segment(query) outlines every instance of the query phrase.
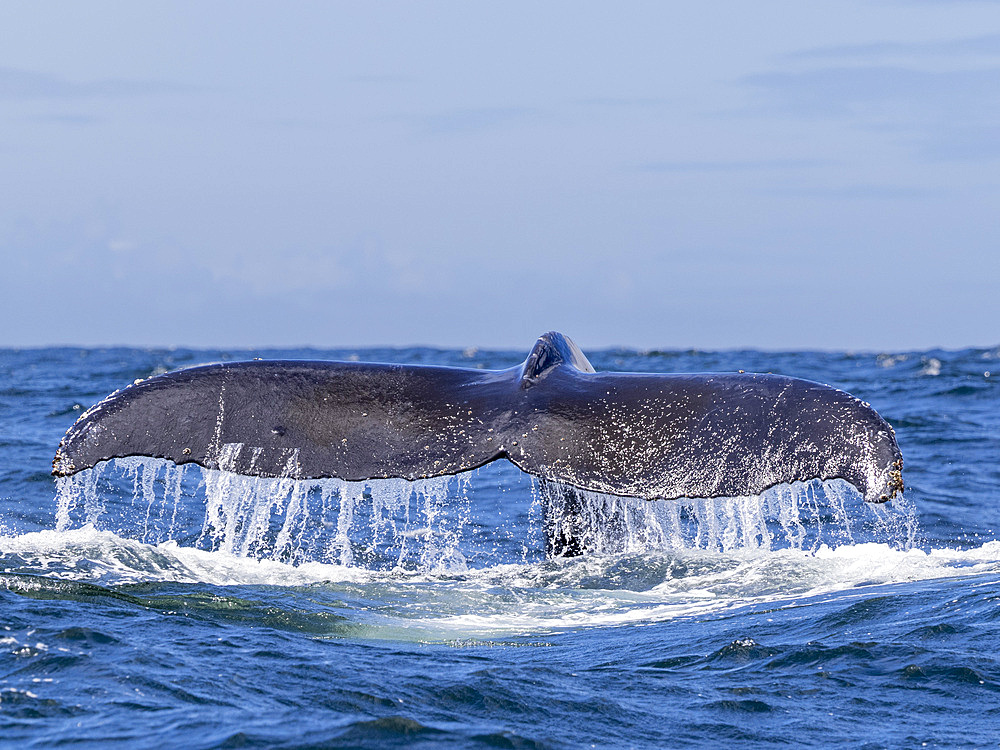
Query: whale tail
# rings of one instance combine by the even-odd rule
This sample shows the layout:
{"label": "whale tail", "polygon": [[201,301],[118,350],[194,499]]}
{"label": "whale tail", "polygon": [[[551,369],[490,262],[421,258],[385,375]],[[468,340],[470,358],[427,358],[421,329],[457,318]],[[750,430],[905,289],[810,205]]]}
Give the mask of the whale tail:
{"label": "whale tail", "polygon": [[572,340],[552,331],[540,337],[522,366],[497,371],[427,366],[306,361],[257,361],[207,365],[155,376],[117,391],[84,413],[64,436],[53,461],[53,475],[68,476],[114,457],[147,456],[256,476],[358,480],[398,477],[410,480],[461,472],[503,458],[543,480],[601,493],[650,499],[703,498],[757,494],[770,487],[787,482],[843,478],[872,503],[887,500],[902,490],[902,458],[891,427],[867,403],[834,388],[805,380],[766,374],[657,374],[596,372]]}

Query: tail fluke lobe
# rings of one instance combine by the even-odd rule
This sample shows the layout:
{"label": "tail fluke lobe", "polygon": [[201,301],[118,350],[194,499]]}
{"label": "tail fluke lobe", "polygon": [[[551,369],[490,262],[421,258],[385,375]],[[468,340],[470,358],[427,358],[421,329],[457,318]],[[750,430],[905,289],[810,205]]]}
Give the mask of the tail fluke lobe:
{"label": "tail fluke lobe", "polygon": [[414,479],[469,470],[498,457],[490,441],[480,441],[482,402],[492,391],[489,382],[467,387],[483,379],[480,371],[346,363],[255,361],[198,367],[154,377],[119,391],[84,414],[65,436],[54,459],[53,474],[68,475],[115,457],[150,456],[256,476],[308,478],[339,477],[348,480],[395,477]]}
{"label": "tail fluke lobe", "polygon": [[548,387],[561,395],[540,411],[540,415],[510,459],[528,473],[596,492],[653,499],[704,498],[758,494],[775,485],[813,479],[845,479],[871,502],[886,501],[902,489],[901,472],[902,458],[892,429],[869,405],[844,392],[817,383],[783,376],[740,374],[660,375],[602,373],[587,376],[568,371],[554,375]]}

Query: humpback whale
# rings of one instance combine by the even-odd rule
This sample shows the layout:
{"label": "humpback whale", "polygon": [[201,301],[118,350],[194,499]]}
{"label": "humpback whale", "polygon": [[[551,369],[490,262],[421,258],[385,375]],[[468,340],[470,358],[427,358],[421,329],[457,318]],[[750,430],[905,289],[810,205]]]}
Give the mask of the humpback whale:
{"label": "humpback whale", "polygon": [[540,337],[521,366],[496,371],[450,367],[323,361],[251,361],[198,366],[151,377],[118,390],[85,412],[63,437],[53,461],[53,475],[68,476],[112,458],[146,456],[255,476],[312,479],[335,477],[352,481],[394,477],[412,480],[467,471],[503,458],[542,481],[599,493],[656,500],[752,495],[782,483],[840,478],[852,484],[869,502],[885,502],[902,490],[902,457],[891,426],[867,403],[831,386],[781,375],[736,373],[670,374],[596,372],[581,350],[567,336],[551,331]]}

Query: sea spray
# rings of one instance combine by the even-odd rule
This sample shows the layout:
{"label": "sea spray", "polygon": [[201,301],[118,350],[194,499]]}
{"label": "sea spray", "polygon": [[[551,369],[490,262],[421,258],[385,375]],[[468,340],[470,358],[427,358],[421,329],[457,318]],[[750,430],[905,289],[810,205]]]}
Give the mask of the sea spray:
{"label": "sea spray", "polygon": [[533,484],[520,501],[498,505],[480,501],[468,474],[418,480],[388,479],[351,482],[338,479],[304,480],[247,476],[141,457],[111,461],[57,482],[57,530],[89,525],[149,544],[175,543],[237,556],[299,565],[316,562],[378,570],[462,571],[467,568],[536,560],[544,556],[544,536],[561,535],[574,541],[574,552],[609,554],[689,550],[723,551],[796,549],[814,552],[820,548],[876,541],[907,550],[916,542],[917,526],[913,506],[902,497],[880,507],[866,503],[851,486],[840,480],[780,485],[758,495],[730,498],[654,501],[603,495],[550,482]]}

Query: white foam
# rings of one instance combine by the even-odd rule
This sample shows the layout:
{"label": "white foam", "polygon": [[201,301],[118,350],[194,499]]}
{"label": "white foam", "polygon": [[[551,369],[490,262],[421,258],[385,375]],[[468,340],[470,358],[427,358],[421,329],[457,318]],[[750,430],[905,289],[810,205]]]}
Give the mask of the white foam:
{"label": "white foam", "polygon": [[[615,563],[607,558],[566,560],[564,574],[554,576],[536,566],[508,572],[503,585],[535,593],[541,583],[545,592],[511,606],[498,597],[490,600],[488,587],[476,591],[466,611],[421,619],[430,637],[446,639],[460,634],[482,636],[536,633],[581,627],[610,626],[704,616],[735,610],[795,606],[834,594],[840,599],[871,595],[871,588],[920,581],[978,576],[994,581],[1000,576],[1000,542],[993,541],[971,550],[940,549],[929,552],[913,549],[904,552],[884,544],[847,545],[832,549],[823,545],[816,552],[799,550],[686,553],[670,558],[671,569],[687,566],[700,572],[692,575],[669,575],[646,591],[613,589]],[[608,589],[590,589],[603,576],[607,579]],[[644,562],[656,564],[655,555]]]}
{"label": "white foam", "polygon": [[333,581],[357,581],[366,579],[365,571],[337,565],[311,563],[295,566],[268,560],[259,560],[219,551],[214,552],[179,546],[173,541],[152,545],[120,537],[112,533],[87,526],[63,532],[47,530],[10,537],[0,537],[0,556],[17,558],[18,570],[64,579],[115,585],[143,582],[205,583],[215,585],[267,585],[290,586]]}

